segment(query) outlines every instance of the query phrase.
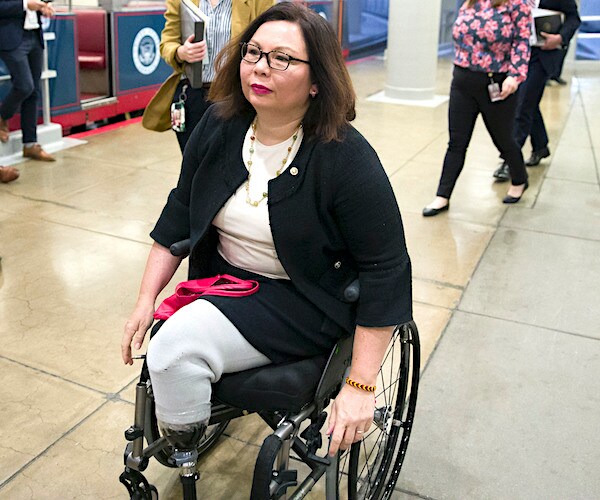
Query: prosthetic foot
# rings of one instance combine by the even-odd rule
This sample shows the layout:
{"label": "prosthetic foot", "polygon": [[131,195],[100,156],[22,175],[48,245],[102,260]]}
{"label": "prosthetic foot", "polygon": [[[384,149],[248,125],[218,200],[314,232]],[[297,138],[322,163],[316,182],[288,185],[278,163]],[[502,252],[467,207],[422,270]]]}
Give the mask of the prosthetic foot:
{"label": "prosthetic foot", "polygon": [[199,477],[197,470],[197,463],[198,455],[197,448],[200,440],[204,435],[207,426],[207,422],[200,422],[189,424],[167,424],[159,421],[159,427],[163,435],[175,450],[173,458],[179,470],[183,491],[183,498],[186,500],[196,500],[196,493],[195,484]]}
{"label": "prosthetic foot", "polygon": [[199,422],[188,424],[168,424],[159,421],[159,427],[162,434],[173,447],[177,450],[196,450],[199,442],[206,430],[207,426],[207,422]]}

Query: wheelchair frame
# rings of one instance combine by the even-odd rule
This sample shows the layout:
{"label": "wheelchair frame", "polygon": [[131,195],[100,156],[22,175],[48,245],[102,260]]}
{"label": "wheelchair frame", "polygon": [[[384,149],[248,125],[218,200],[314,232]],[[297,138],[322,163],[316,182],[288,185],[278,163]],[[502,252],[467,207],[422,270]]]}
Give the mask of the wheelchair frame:
{"label": "wheelchair frame", "polygon": [[[414,321],[396,328],[380,371],[373,425],[362,441],[332,457],[317,455],[317,450],[322,447],[321,429],[326,419],[325,408],[342,386],[344,374],[351,361],[352,337],[341,339],[332,351],[313,399],[297,412],[272,410],[258,411],[259,416],[275,431],[264,440],[256,461],[250,498],[254,500],[279,499],[299,500],[305,497],[322,477],[326,475],[325,496],[327,500],[350,499],[389,499],[394,489],[405,457],[414,418],[419,383],[420,351],[418,332]],[[196,467],[196,457],[191,457],[188,463],[178,461],[166,439],[160,435],[153,410],[154,406],[151,384],[145,364],[136,389],[135,422],[124,434],[128,442],[124,453],[125,469],[119,480],[127,487],[131,499],[158,499],[158,491],[142,475],[153,455],[160,463],[169,467],[179,467],[184,500],[196,500],[196,482],[199,477]],[[211,417],[207,433],[198,446],[197,455],[205,453],[215,444],[230,420],[255,412],[213,400]],[[290,451],[312,470],[299,486],[296,471],[290,468]],[[310,419],[310,424],[300,433],[301,424]],[[230,376],[243,376],[244,371]],[[143,447],[144,436],[149,444]],[[347,483],[345,491],[342,485],[344,479]]]}

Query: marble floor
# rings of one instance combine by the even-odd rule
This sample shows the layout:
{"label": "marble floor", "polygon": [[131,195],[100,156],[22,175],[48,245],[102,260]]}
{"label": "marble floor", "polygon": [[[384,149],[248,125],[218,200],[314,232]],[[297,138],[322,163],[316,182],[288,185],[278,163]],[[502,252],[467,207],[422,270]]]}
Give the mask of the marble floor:
{"label": "marble floor", "polygon": [[[434,194],[447,141],[447,103],[431,109],[366,101],[366,97],[382,90],[386,71],[381,58],[370,58],[349,66],[359,96],[357,126],[377,150],[394,187],[403,216],[414,273],[414,315],[420,331],[424,358],[418,409],[406,461],[393,498],[587,499],[600,497],[598,427],[600,411],[600,135],[600,63],[569,62],[565,72],[569,85],[548,87],[543,103],[553,155],[538,167],[529,169],[531,186],[518,206],[501,204],[507,186],[491,182],[498,156],[482,123],[478,123],[449,212],[432,219],[422,218],[421,210]],[[0,186],[0,499],[103,499],[128,497],[119,481],[124,447],[123,431],[133,422],[133,387],[139,370],[122,364],[119,352],[122,327],[134,303],[150,243],[148,234],[178,173],[180,156],[174,134],[148,132],[138,122],[86,137],[87,143],[58,153],[56,164],[22,163],[20,180]],[[202,460],[198,491],[210,499],[243,499],[248,497],[255,455],[267,432],[259,419],[252,416],[233,422],[214,450]],[[146,474],[164,498],[179,498],[177,473],[152,462]],[[437,93],[448,93],[451,66],[441,59],[438,69]],[[179,271],[173,281],[185,279]]]}

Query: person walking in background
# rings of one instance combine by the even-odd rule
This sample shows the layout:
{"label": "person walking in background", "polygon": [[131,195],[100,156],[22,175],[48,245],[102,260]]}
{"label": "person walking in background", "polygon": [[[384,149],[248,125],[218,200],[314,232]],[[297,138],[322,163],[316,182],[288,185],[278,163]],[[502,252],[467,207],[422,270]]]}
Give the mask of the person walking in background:
{"label": "person walking in background", "polygon": [[[547,133],[542,115],[539,106],[548,80],[554,76],[560,74],[566,48],[581,22],[575,0],[541,0],[539,7],[545,9],[559,11],[564,14],[564,21],[558,33],[554,34],[542,33],[545,39],[542,47],[532,47],[527,79],[519,92],[519,102],[516,115],[515,136],[518,146],[522,148],[528,136],[531,136],[532,152],[526,163],[527,166],[538,166],[542,159],[550,156]],[[500,181],[505,181],[509,179],[508,165],[505,160],[494,173],[494,177]],[[502,158],[508,158],[501,153]]]}
{"label": "person walking in background", "polygon": [[550,77],[550,80],[555,82],[559,85],[563,86],[567,85],[567,81],[561,77],[564,65],[564,64],[568,50],[568,47],[563,50],[562,51],[562,57],[560,65],[558,71],[558,73]]}
{"label": "person walking in background", "polygon": [[6,65],[11,76],[11,89],[0,106],[0,141],[7,143],[9,138],[8,120],[20,111],[24,157],[42,161],[56,161],[37,142],[37,105],[40,92],[40,79],[42,70],[44,45],[42,32],[41,15],[51,18],[54,14],[54,9],[51,3],[45,3],[39,0],[0,0],[0,57]]}
{"label": "person walking in background", "polygon": [[517,99],[514,93],[526,78],[530,53],[529,42],[531,27],[531,7],[526,0],[466,0],[459,10],[453,29],[455,48],[453,79],[451,85],[449,107],[449,141],[436,197],[423,211],[423,216],[434,216],[448,209],[451,195],[465,162],[466,152],[472,136],[477,117],[481,113],[487,129],[494,143],[508,161],[511,171],[512,183],[503,203],[517,203],[528,186],[527,177],[522,154],[514,138],[513,130]]}
{"label": "person walking in background", "polygon": [[19,170],[13,167],[5,166],[0,166],[0,183],[8,183],[13,181],[18,178],[20,174]]}
{"label": "person walking in background", "polygon": [[[207,39],[195,43],[193,35],[183,41],[181,35],[180,0],[166,0],[165,25],[161,35],[160,51],[163,58],[174,69],[174,73],[166,80],[146,109],[142,122],[144,127],[156,131],[164,131],[172,128],[171,115],[171,104],[181,102],[184,110],[183,114],[179,113],[178,122],[175,129],[180,148],[183,153],[186,144],[193,130],[210,104],[207,99],[211,83],[215,75],[214,61],[217,55],[230,39],[240,34],[251,21],[274,4],[276,0],[191,0],[211,19],[206,27]],[[207,64],[203,65],[202,88],[192,88],[184,73],[184,64],[200,62],[207,56]]]}

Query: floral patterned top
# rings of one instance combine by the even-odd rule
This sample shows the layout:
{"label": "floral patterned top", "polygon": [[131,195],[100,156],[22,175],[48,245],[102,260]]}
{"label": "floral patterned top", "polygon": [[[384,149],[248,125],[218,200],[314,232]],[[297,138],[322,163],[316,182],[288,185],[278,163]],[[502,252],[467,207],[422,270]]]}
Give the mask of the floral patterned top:
{"label": "floral patterned top", "polygon": [[454,64],[475,71],[485,72],[504,73],[516,78],[519,83],[526,80],[530,55],[529,40],[532,22],[531,13],[531,8],[527,0],[508,0],[499,7],[493,8],[491,0],[479,0],[470,8],[466,8],[466,2],[460,7],[457,18],[453,26],[453,36],[455,44],[455,53]]}

